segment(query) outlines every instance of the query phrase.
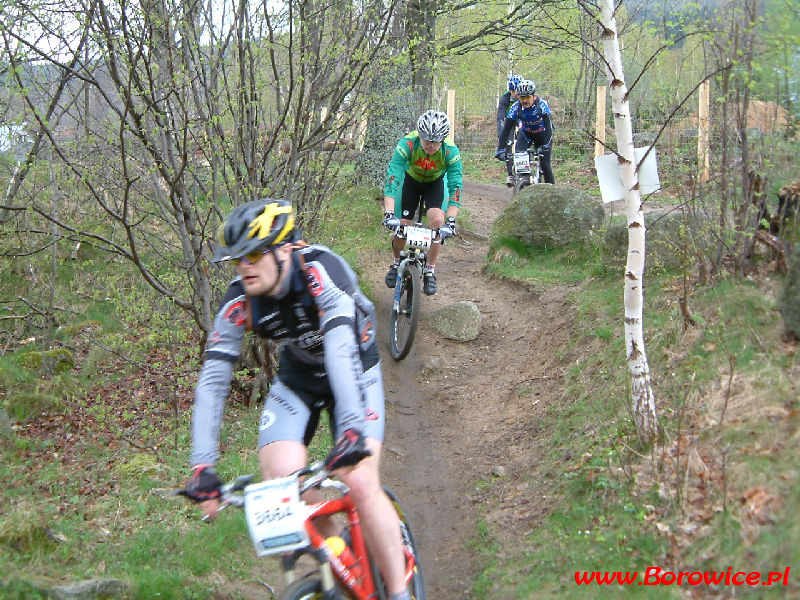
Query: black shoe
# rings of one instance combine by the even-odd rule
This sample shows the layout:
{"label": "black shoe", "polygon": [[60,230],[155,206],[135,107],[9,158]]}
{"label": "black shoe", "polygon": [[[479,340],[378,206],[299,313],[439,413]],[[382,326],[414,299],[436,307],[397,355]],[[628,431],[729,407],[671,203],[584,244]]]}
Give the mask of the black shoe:
{"label": "black shoe", "polygon": [[436,293],[438,289],[438,287],[434,273],[431,271],[427,271],[423,273],[423,292],[427,295],[432,295]]}
{"label": "black shoe", "polygon": [[389,288],[394,288],[396,283],[397,276],[398,270],[398,264],[392,264],[389,269],[386,275],[385,280],[386,286]]}
{"label": "black shoe", "polygon": [[344,431],[343,435],[339,438],[328,456],[325,463],[325,467],[328,471],[332,471],[341,468],[355,465],[366,457],[371,456],[371,451],[365,447],[365,439],[361,433],[354,429],[349,429]]}

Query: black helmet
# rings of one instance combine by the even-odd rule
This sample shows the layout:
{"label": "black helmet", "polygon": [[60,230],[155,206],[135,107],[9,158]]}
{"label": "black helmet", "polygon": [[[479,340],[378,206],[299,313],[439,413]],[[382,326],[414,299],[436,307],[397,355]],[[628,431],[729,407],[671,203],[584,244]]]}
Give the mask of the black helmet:
{"label": "black helmet", "polygon": [[285,200],[267,198],[249,202],[234,209],[219,228],[217,234],[219,244],[213,254],[211,261],[218,262],[240,258],[245,255],[266,248],[273,247],[296,240],[295,215],[291,203]]}

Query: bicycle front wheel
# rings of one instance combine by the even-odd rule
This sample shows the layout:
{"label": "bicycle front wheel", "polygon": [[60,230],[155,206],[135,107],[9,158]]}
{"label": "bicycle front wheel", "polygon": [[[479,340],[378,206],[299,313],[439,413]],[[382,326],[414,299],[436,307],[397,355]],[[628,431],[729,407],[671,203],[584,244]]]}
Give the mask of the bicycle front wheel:
{"label": "bicycle front wheel", "polygon": [[[420,556],[414,536],[406,515],[397,497],[388,487],[382,488],[389,498],[399,517],[403,545],[413,554],[415,563],[413,574],[408,586],[408,590],[413,600],[426,600],[426,594]],[[370,559],[370,564],[377,591],[381,600],[389,597],[385,589],[385,584],[374,560]]]}
{"label": "bicycle front wheel", "polygon": [[402,274],[402,289],[400,299],[392,309],[390,327],[390,350],[394,360],[401,360],[406,357],[412,346],[419,319],[421,296],[420,290],[422,277],[419,265],[410,263]]}
{"label": "bicycle front wheel", "polygon": [[[295,581],[285,588],[280,595],[278,600],[324,600],[329,597],[324,592],[322,583],[320,577],[315,575],[309,575]],[[344,596],[337,591],[334,597],[338,600],[344,600]]]}

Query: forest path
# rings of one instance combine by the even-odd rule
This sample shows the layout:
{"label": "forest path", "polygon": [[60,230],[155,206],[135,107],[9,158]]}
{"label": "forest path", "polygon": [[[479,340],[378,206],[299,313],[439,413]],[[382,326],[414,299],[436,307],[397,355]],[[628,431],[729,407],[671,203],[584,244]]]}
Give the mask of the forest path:
{"label": "forest path", "polygon": [[[393,361],[388,350],[388,326],[392,295],[383,282],[390,260],[388,237],[385,251],[363,261],[364,275],[376,291],[380,341],[387,402],[387,430],[382,468],[383,482],[396,491],[408,513],[420,548],[429,597],[444,600],[470,598],[473,579],[480,572],[477,531],[479,519],[502,524],[514,535],[523,535],[550,504],[546,493],[531,481],[532,467],[547,450],[536,414],[562,398],[563,365],[559,365],[554,350],[568,343],[573,312],[567,298],[566,286],[539,290],[499,279],[484,273],[490,226],[512,196],[505,186],[465,181],[463,205],[469,209],[473,229],[445,245],[437,265],[439,292],[431,297],[423,296],[422,317],[411,354],[401,362]],[[444,339],[425,323],[425,313],[458,301],[473,301],[482,315],[481,333],[476,340],[464,343]],[[480,484],[497,478],[491,487]]]}

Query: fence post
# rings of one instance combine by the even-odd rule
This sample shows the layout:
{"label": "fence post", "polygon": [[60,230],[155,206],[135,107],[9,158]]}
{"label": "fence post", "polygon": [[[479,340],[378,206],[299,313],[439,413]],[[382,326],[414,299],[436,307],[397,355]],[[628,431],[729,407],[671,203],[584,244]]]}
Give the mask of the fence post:
{"label": "fence post", "polygon": [[447,115],[450,121],[451,125],[451,136],[454,137],[455,127],[455,89],[449,89],[447,95]]}
{"label": "fence post", "polygon": [[605,135],[606,129],[605,127],[606,121],[605,117],[606,113],[606,86],[597,86],[596,115],[595,140],[595,157],[602,157],[605,152]]}
{"label": "fence post", "polygon": [[698,124],[698,143],[697,147],[699,174],[699,182],[704,183],[710,179],[709,138],[709,120],[710,98],[710,85],[709,81],[705,81],[700,84],[699,91]]}

